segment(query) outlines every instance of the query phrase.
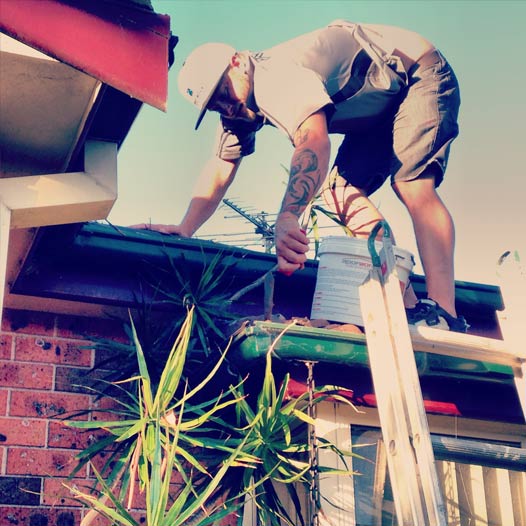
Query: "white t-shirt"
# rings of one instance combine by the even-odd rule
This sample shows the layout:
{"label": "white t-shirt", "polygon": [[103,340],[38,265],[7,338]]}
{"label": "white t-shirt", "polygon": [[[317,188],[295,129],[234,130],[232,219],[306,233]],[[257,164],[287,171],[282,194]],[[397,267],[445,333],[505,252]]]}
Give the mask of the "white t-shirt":
{"label": "white t-shirt", "polygon": [[251,53],[251,59],[254,65],[254,94],[261,116],[261,121],[251,125],[222,118],[218,132],[217,153],[221,158],[233,160],[251,153],[255,150],[255,133],[264,124],[272,124],[284,132],[292,140],[296,131],[306,118],[323,108],[327,111],[329,133],[343,133],[372,125],[393,106],[401,89],[406,85],[406,77],[399,58],[392,55],[393,49],[383,49],[378,46],[382,36],[365,26],[343,21],[335,21],[326,27],[298,37],[259,53]]}

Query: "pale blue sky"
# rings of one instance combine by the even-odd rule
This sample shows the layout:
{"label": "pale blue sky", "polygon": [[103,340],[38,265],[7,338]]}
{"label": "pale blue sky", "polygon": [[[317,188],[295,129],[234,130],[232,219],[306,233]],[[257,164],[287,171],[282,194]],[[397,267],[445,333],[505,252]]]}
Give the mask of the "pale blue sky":
{"label": "pale blue sky", "polygon": [[[144,106],[121,150],[119,158],[119,198],[109,218],[113,224],[124,225],[140,222],[179,223],[189,201],[194,181],[211,149],[217,118],[216,114],[208,114],[197,132],[193,129],[198,112],[178,94],[176,78],[184,57],[196,46],[207,41],[227,42],[239,49],[260,50],[326,24],[339,17],[355,21],[398,25],[417,31],[435,43],[452,65],[460,81],[462,100],[460,122],[461,134],[452,147],[449,167],[440,194],[454,216],[457,232],[456,279],[492,284],[496,283],[496,261],[505,249],[518,249],[526,259],[526,173],[523,165],[526,118],[526,62],[524,53],[526,49],[526,1],[520,0],[345,0],[252,0],[153,0],[155,11],[171,15],[172,32],[179,36],[175,63],[169,74],[169,101],[167,114]],[[281,165],[288,165],[292,150],[287,138],[278,130],[270,128],[259,133],[256,153],[245,160],[229,193],[237,202],[275,213],[281,201],[286,175]],[[373,198],[386,216],[397,237],[398,244],[416,254],[413,232],[406,212],[387,183]],[[216,233],[239,228],[240,224],[219,212],[198,234]],[[336,135],[333,152],[340,141]]]}

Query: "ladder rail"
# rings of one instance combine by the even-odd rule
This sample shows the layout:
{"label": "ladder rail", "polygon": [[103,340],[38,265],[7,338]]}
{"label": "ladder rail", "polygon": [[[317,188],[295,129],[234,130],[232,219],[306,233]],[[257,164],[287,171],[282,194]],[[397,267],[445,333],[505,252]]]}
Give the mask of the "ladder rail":
{"label": "ladder rail", "polygon": [[[389,227],[384,220],[375,225],[369,239],[369,244],[373,265],[368,277],[360,287],[360,299],[371,369],[381,425],[399,524],[404,525],[416,524],[438,526],[447,525],[447,513],[439,480],[414,354],[415,350],[479,360],[512,366],[515,377],[515,383],[525,422],[526,418],[526,352],[524,348],[521,322],[525,321],[526,305],[526,272],[517,254],[505,253],[498,262],[501,267],[501,286],[506,308],[498,317],[505,342],[488,346],[490,340],[421,328],[409,329],[398,279],[394,271],[395,263]],[[384,227],[383,250],[377,255],[375,248],[376,233]]]}
{"label": "ladder rail", "polygon": [[[397,514],[400,525],[412,525],[447,526],[446,511],[438,477],[411,339],[407,323],[399,282],[395,272],[395,262],[388,224],[382,221],[372,231],[369,242],[373,265],[368,278],[360,287],[360,300],[374,385],[383,437],[386,445],[387,457]],[[384,227],[383,248],[380,255],[376,254],[374,243],[377,232]]]}
{"label": "ladder rail", "polygon": [[[391,322],[392,338],[396,341],[395,345],[398,370],[399,377],[403,387],[402,391],[404,398],[411,433],[412,445],[415,451],[424,498],[430,524],[445,524],[445,507],[437,473],[427,417],[424,406],[420,382],[403,302],[399,281],[395,271],[395,261],[392,248],[388,244],[386,258],[392,258],[388,265],[389,270],[384,287]],[[383,244],[390,243],[390,239]]]}
{"label": "ladder rail", "polygon": [[[378,312],[384,306],[377,302],[376,308],[369,310],[364,318],[368,344],[370,364],[383,438],[385,444],[390,477],[399,525],[424,524],[425,518],[418,484],[419,478],[413,450],[410,441],[410,434],[407,430],[406,412],[401,391],[392,388],[393,379],[396,375],[396,365],[393,352],[382,353],[381,349],[390,349],[392,344],[389,334],[389,328],[386,311]],[[371,277],[361,286],[360,297],[362,307],[374,302],[382,292],[378,281]]]}

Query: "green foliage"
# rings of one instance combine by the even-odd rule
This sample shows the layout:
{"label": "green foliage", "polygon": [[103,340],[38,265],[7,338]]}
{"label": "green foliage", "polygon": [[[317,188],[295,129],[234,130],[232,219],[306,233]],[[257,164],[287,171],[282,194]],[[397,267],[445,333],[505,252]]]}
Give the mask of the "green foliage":
{"label": "green foliage", "polygon": [[[183,325],[189,308],[193,308],[193,330],[189,340],[185,371],[185,375],[195,378],[206,376],[209,361],[219,359],[220,349],[227,337],[224,327],[238,316],[228,309],[232,285],[231,280],[235,280],[236,258],[219,251],[210,262],[202,253],[200,262],[189,265],[183,256],[172,258],[167,255],[170,268],[145,266],[141,274],[142,278],[154,292],[152,301],[138,299],[133,321],[133,326],[149,370],[150,378],[153,388],[158,384],[172,345]],[[103,351],[109,358],[98,363],[96,368],[104,373],[96,388],[98,397],[115,392],[115,383],[136,376],[139,372],[133,333],[129,324],[123,327],[129,343],[100,338],[91,338],[98,351]],[[126,382],[119,384],[122,390],[128,390],[132,385]],[[115,363],[119,364],[118,368],[113,367]]]}
{"label": "green foliage", "polygon": [[[190,390],[184,381],[181,396],[174,396],[181,390],[182,374],[193,323],[194,309],[190,309],[170,353],[157,386],[153,388],[142,347],[133,329],[140,375],[126,380],[135,386],[135,390],[123,390],[124,400],[114,398],[115,405],[114,414],[121,419],[102,421],[69,421],[67,425],[84,430],[106,430],[108,437],[79,454],[80,464],[90,463],[100,485],[100,497],[71,487],[72,494],[101,515],[119,525],[139,526],[126,510],[125,497],[133,494],[136,479],[146,492],[147,522],[149,526],[177,526],[203,509],[204,505],[216,491],[225,473],[238,458],[243,441],[233,447],[225,446],[223,441],[200,432],[211,426],[220,431],[228,428],[217,415],[225,408],[238,402],[235,397],[223,394],[205,403],[192,404],[193,399],[202,387],[212,379],[221,365],[223,357],[218,361],[204,380]],[[94,456],[117,445],[118,454],[111,457],[117,466],[104,478],[93,466]],[[216,453],[216,466],[204,465],[195,457],[195,450],[210,449]],[[212,503],[207,509],[207,520],[201,523],[206,525],[211,517],[225,514],[222,505]],[[174,470],[181,476],[181,490],[174,499],[171,483]]]}
{"label": "green foliage", "polygon": [[195,325],[201,348],[205,352],[219,342],[223,342],[226,337],[217,320],[233,320],[236,316],[225,308],[231,293],[231,286],[235,276],[234,270],[237,260],[233,257],[219,251],[209,263],[203,263],[201,271],[196,279],[186,271],[190,266],[185,262],[183,256],[176,260],[172,258],[169,259],[170,267],[168,274],[176,278],[175,292],[171,292],[171,288],[165,287],[159,288],[159,293],[164,302],[176,307],[183,308],[195,307]]}
{"label": "green foliage", "polygon": [[315,197],[311,203],[309,212],[308,231],[313,235],[315,243],[315,257],[317,257],[320,243],[320,236],[318,222],[318,216],[320,213],[324,215],[336,224],[341,227],[345,235],[352,237],[354,236],[353,232],[347,225],[345,221],[336,213],[327,209],[319,204],[321,200],[321,194]]}
{"label": "green foliage", "polygon": [[[297,526],[297,520],[305,524],[298,491],[299,486],[303,486],[306,493],[311,484],[312,468],[309,459],[308,426],[314,425],[313,419],[309,416],[307,394],[289,400],[286,395],[290,375],[286,374],[278,388],[272,369],[272,347],[266,354],[266,365],[261,389],[254,409],[243,392],[243,384],[234,391],[240,401],[236,406],[238,427],[248,437],[243,451],[259,461],[252,465],[250,470],[244,470],[241,481],[240,492],[249,492],[253,499],[258,515],[259,523],[271,526],[289,525]],[[291,517],[276,490],[278,485],[284,485],[296,512],[296,517]],[[332,449],[345,462],[346,454],[328,441],[318,440],[318,449]],[[321,402],[336,389],[332,387],[325,387],[316,390],[314,404]],[[350,471],[333,469],[320,466],[317,472],[332,475],[351,475]]]}
{"label": "green foliage", "polygon": [[[224,362],[228,349],[211,365],[207,375],[193,386],[185,379],[186,357],[193,329],[195,310],[192,306],[169,353],[158,382],[153,383],[142,346],[132,323],[131,327],[136,353],[138,374],[116,385],[118,396],[111,397],[114,418],[103,421],[69,421],[68,425],[91,432],[106,431],[106,436],[79,454],[79,467],[89,464],[98,481],[97,490],[90,493],[73,487],[68,488],[76,498],[91,508],[91,513],[103,516],[119,526],[140,526],[128,511],[137,482],[146,495],[147,526],[203,526],[216,524],[226,515],[237,511],[244,504],[246,496],[252,498],[262,523],[274,526],[281,524],[295,525],[295,521],[289,516],[276,491],[276,483],[285,484],[300,518],[302,514],[295,485],[309,485],[311,475],[308,454],[307,425],[314,424],[308,414],[306,397],[286,401],[287,375],[278,389],[272,369],[272,347],[268,352],[260,392],[251,404],[251,393],[245,392],[245,383],[241,381],[206,399],[198,395],[215,380]],[[110,452],[109,461],[100,473],[92,463],[101,452]],[[329,447],[344,459],[345,454],[328,442],[321,442],[319,447]],[[322,470],[328,473],[349,475],[348,471]]]}
{"label": "green foliage", "polygon": [[[146,496],[147,526],[202,526],[218,524],[223,517],[239,510],[247,497],[252,499],[261,522],[272,526],[284,524],[295,525],[295,519],[289,516],[276,490],[278,484],[285,485],[302,524],[303,520],[297,486],[310,486],[313,473],[309,462],[307,426],[312,425],[305,397],[286,401],[287,374],[278,388],[272,369],[272,347],[268,351],[263,378],[255,388],[247,389],[246,379],[241,380],[232,364],[227,362],[228,348],[223,352],[218,344],[226,339],[220,324],[236,317],[227,310],[236,261],[220,252],[206,265],[204,256],[201,273],[191,272],[184,258],[170,259],[170,272],[150,268],[149,285],[155,292],[154,303],[142,302],[136,317],[126,329],[130,344],[101,339],[95,342],[96,349],[105,350],[111,357],[102,366],[110,365],[114,372],[100,381],[103,388],[91,390],[93,394],[110,402],[104,411],[110,419],[70,420],[68,425],[102,437],[79,454],[73,476],[88,465],[98,481],[91,492],[70,488],[76,498],[91,508],[91,516],[100,515],[111,521],[112,526],[139,526],[129,512],[137,486]],[[169,306],[167,317],[161,317],[152,309],[160,305]],[[320,447],[329,447],[343,459],[346,454],[327,442],[320,441]],[[99,471],[95,467],[100,456],[106,460]],[[322,388],[318,401],[329,391]],[[350,473],[325,470],[329,473],[346,474]]]}

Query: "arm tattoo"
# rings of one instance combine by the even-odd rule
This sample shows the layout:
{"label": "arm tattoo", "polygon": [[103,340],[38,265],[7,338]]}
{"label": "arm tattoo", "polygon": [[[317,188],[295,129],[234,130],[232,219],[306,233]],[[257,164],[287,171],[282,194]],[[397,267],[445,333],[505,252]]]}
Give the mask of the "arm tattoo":
{"label": "arm tattoo", "polygon": [[321,176],[318,164],[318,156],[312,149],[304,149],[294,154],[291,163],[290,175],[287,190],[281,208],[281,212],[290,212],[299,217],[305,208],[314,196],[321,182]]}
{"label": "arm tattoo", "polygon": [[296,133],[294,137],[294,145],[296,148],[307,141],[309,137],[309,129],[301,130],[303,129],[299,128]]}

